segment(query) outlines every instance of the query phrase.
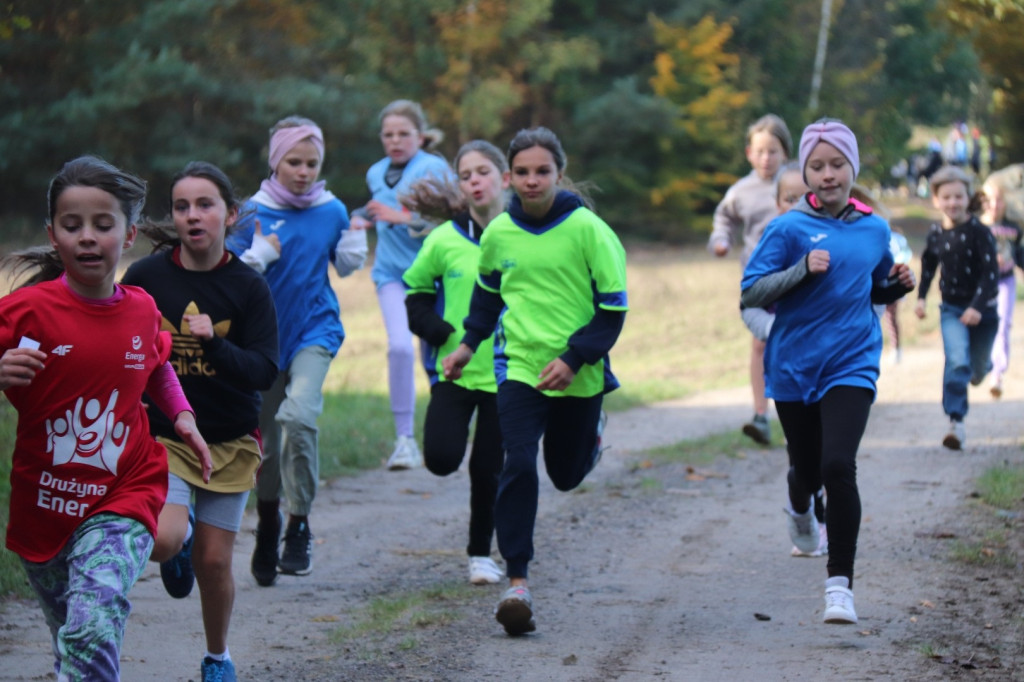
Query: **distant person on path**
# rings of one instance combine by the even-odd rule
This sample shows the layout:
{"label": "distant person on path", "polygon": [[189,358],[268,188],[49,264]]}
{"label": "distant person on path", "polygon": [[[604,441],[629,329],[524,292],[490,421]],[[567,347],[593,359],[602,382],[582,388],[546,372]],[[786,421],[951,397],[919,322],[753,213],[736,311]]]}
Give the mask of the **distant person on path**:
{"label": "distant person on path", "polygon": [[512,140],[507,155],[515,194],[506,212],[494,219],[482,236],[478,278],[460,346],[442,362],[447,379],[458,380],[479,344],[495,336],[495,369],[498,385],[498,414],[506,452],[495,505],[495,524],[499,549],[505,561],[510,584],[496,607],[495,617],[509,635],[522,635],[536,629],[532,597],[528,588],[528,565],[534,554],[533,538],[538,502],[537,444],[543,437],[544,465],[555,488],[564,491],[575,489],[601,458],[602,396],[619,385],[612,374],[608,355],[622,328],[627,308],[625,252],[613,230],[587,207],[581,195],[561,187],[572,186],[565,178],[566,157],[558,137],[543,127],[520,131]]}
{"label": "distant person on path", "polygon": [[942,442],[949,449],[962,450],[966,441],[964,421],[968,411],[968,384],[981,385],[991,368],[992,346],[999,328],[998,309],[998,288],[999,270],[996,243],[991,231],[972,214],[972,183],[965,171],[959,167],[947,166],[931,177],[932,202],[942,213],[941,224],[930,227],[921,261],[922,269],[915,313],[922,320],[926,315],[926,298],[938,266],[942,267],[939,289],[941,294],[940,323],[945,355],[942,407],[949,420],[948,430]]}
{"label": "distant person on path", "polygon": [[[899,299],[884,306],[882,312],[882,321],[884,330],[890,342],[891,350],[891,357],[893,364],[899,364],[902,360],[902,341],[899,317]],[[909,265],[913,254],[906,237],[898,228],[891,226],[890,250],[896,263]]]}
{"label": "distant person on path", "polygon": [[114,283],[122,252],[134,242],[147,184],[97,158],[86,156],[67,162],[49,184],[47,234],[52,250],[32,249],[4,259],[16,272],[41,267],[23,287],[0,300],[0,388],[19,414],[10,475],[10,511],[6,547],[18,555],[50,629],[57,680],[119,680],[120,651],[131,606],[127,595],[142,573],[153,547],[157,518],[167,493],[168,470],[166,449],[152,438],[142,398],[144,391],[168,419],[177,438],[185,444],[200,479],[208,481],[212,467],[209,450],[196,426],[195,416],[167,359],[172,347],[152,298],[139,288]]}
{"label": "distant person on path", "polygon": [[[264,455],[256,485],[258,524],[250,571],[260,586],[273,586],[278,574],[305,575],[311,573],[313,536],[308,519],[319,483],[318,419],[323,409],[323,384],[331,362],[344,340],[339,304],[327,275],[332,264],[342,278],[363,266],[367,252],[365,233],[349,230],[347,207],[318,180],[324,161],[324,137],[318,125],[309,119],[293,115],[277,122],[270,131],[268,164],[272,174],[243,208],[238,231],[228,237],[227,248],[266,277],[277,313],[279,340],[279,373],[272,387],[264,393],[259,423]],[[280,554],[278,548],[283,520],[279,508],[282,491],[288,505],[289,516]]]}
{"label": "distant person on path", "polygon": [[[740,256],[741,266],[745,267],[767,224],[778,215],[775,193],[774,179],[781,165],[787,161],[792,149],[792,138],[784,121],[776,115],[769,114],[760,118],[748,128],[746,139],[746,157],[752,168],[751,172],[730,187],[716,209],[708,247],[716,256],[722,257],[728,254],[732,243],[742,237],[743,249]],[[771,431],[767,416],[768,406],[764,382],[764,358],[765,344],[755,336],[752,340],[749,372],[754,405],[753,419],[742,427],[742,432],[760,444],[767,445],[771,443]]]}
{"label": "distant person on path", "polygon": [[790,461],[788,523],[792,543],[807,553],[819,548],[820,530],[814,507],[815,496],[824,485],[827,498],[828,557],[824,619],[825,623],[857,623],[852,590],[861,507],[856,478],[856,456],[875,394],[882,343],[880,324],[871,303],[887,303],[913,289],[913,274],[906,265],[895,265],[889,249],[889,227],[868,206],[849,197],[860,166],[857,139],[846,125],[834,119],[821,119],[804,129],[799,146],[800,165],[810,191],[795,208],[772,221],[750,259],[742,281],[742,303],[750,308],[776,304],[776,317],[765,353],[767,393],[774,401],[786,438]]}
{"label": "distant person on path", "polygon": [[1003,187],[997,182],[989,178],[983,185],[982,190],[984,203],[981,222],[989,227],[995,237],[999,270],[997,311],[999,316],[999,326],[991,352],[992,374],[989,393],[995,398],[1001,398],[1003,391],[1003,377],[1008,368],[1016,293],[1015,267],[1024,268],[1024,248],[1021,243],[1024,233],[1019,225],[1006,217],[1006,205]]}
{"label": "distant person on path", "polygon": [[372,275],[388,339],[388,378],[390,402],[396,429],[396,444],[387,461],[388,470],[403,470],[421,466],[422,457],[414,436],[415,388],[414,370],[416,357],[405,308],[405,287],[401,278],[415,258],[431,225],[401,205],[398,197],[416,181],[427,177],[450,178],[452,174],[446,159],[430,151],[444,138],[439,130],[428,127],[425,114],[418,103],[407,100],[396,100],[384,107],[380,114],[380,137],[386,156],[371,166],[365,175],[372,199],[364,207],[353,212],[352,225],[354,230],[376,229],[377,239]]}
{"label": "distant person on path", "polygon": [[265,278],[225,249],[225,238],[239,216],[239,204],[230,181],[218,167],[205,162],[192,162],[176,175],[171,184],[171,225],[149,224],[143,230],[154,241],[156,252],[130,266],[121,283],[139,286],[153,296],[173,343],[171,364],[197,414],[197,422],[209,442],[214,468],[208,482],[164,415],[151,406],[148,411],[152,431],[168,451],[170,473],[167,500],[161,512],[152,560],[161,562],[161,576],[169,595],[184,599],[198,581],[207,650],[200,661],[201,682],[234,682],[236,675],[226,641],[236,592],[231,568],[234,544],[262,456],[258,423],[262,391],[270,389],[278,373],[277,315]]}
{"label": "distant person on path", "polygon": [[464,334],[463,320],[468,313],[478,270],[480,242],[490,222],[505,210],[510,175],[504,154],[488,141],[476,140],[463,145],[454,161],[459,184],[444,179],[428,178],[415,182],[402,200],[414,212],[443,222],[426,237],[423,247],[403,278],[408,291],[406,302],[410,330],[430,346],[428,370],[431,381],[431,396],[424,425],[424,460],[428,471],[443,477],[457,471],[465,457],[471,422],[476,414],[472,450],[469,457],[470,509],[468,549],[470,582],[474,584],[496,584],[504,578],[504,573],[490,557],[494,525],[494,505],[504,454],[498,420],[493,345],[483,342],[457,380],[446,379],[441,361],[457,348]]}

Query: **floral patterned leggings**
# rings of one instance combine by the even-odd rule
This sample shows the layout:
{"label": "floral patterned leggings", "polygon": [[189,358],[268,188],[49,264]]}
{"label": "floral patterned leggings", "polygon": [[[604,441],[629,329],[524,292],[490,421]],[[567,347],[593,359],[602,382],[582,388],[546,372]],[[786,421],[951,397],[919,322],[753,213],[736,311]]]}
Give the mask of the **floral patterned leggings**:
{"label": "floral patterned leggings", "polygon": [[139,521],[112,514],[98,514],[82,523],[59,553],[51,560],[39,563],[22,560],[30,583],[36,594],[51,632],[57,681],[78,682],[84,680],[119,680],[120,649],[131,607],[127,594],[142,573],[153,547],[153,537]]}

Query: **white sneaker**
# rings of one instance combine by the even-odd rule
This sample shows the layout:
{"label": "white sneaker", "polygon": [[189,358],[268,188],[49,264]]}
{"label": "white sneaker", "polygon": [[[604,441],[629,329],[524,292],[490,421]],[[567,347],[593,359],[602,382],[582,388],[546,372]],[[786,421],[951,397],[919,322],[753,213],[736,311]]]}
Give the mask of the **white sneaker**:
{"label": "white sneaker", "polygon": [[392,471],[412,469],[422,465],[422,456],[414,438],[409,436],[399,436],[394,450],[387,461],[387,468]]}
{"label": "white sneaker", "polygon": [[832,624],[856,624],[858,620],[854,607],[854,599],[853,592],[848,588],[849,582],[847,578],[839,576],[826,579],[824,622]]}
{"label": "white sneaker", "polygon": [[962,450],[966,442],[965,429],[963,421],[951,420],[948,432],[941,443],[947,448],[953,450]]}
{"label": "white sneaker", "polygon": [[469,580],[471,584],[477,585],[496,584],[502,581],[504,577],[504,573],[501,569],[490,557],[484,556],[470,556],[468,565],[469,567]]}
{"label": "white sneaker", "polygon": [[787,514],[789,533],[794,546],[802,552],[809,554],[818,550],[820,543],[820,530],[818,522],[814,514],[813,499],[806,512],[800,515],[787,506],[784,510]]}
{"label": "white sneaker", "polygon": [[819,524],[819,544],[816,550],[812,552],[805,552],[794,546],[791,551],[791,556],[796,557],[820,557],[828,554],[827,526]]}

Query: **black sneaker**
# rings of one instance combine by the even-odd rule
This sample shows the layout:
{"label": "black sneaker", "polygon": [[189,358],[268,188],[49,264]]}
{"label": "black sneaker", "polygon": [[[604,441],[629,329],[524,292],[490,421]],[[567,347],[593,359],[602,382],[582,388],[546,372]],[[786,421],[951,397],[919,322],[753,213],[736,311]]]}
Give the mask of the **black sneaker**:
{"label": "black sneaker", "polygon": [[[259,586],[272,586],[277,579],[278,547],[283,521],[283,516],[275,504],[272,513],[267,509],[260,513],[257,527],[254,533],[256,540],[251,562],[251,572]],[[258,503],[258,509],[262,503]]]}
{"label": "black sneaker", "polygon": [[191,559],[191,554],[195,533],[195,516],[190,506],[188,514],[188,522],[193,531],[188,540],[184,542],[179,552],[170,559],[160,564],[160,570],[162,581],[168,594],[173,598],[180,599],[187,597],[192,591],[195,580]]}
{"label": "black sneaker", "polygon": [[289,522],[283,541],[283,550],[277,564],[278,569],[280,573],[291,575],[308,575],[312,570],[312,534],[305,519],[292,518]]}

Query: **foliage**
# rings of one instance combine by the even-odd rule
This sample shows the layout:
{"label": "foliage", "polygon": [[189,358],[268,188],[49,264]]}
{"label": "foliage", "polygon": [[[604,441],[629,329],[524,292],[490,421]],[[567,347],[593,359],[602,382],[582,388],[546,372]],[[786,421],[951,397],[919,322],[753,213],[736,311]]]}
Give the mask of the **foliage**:
{"label": "foliage", "polygon": [[984,113],[990,116],[1004,155],[1012,163],[1024,158],[1024,99],[1021,93],[1024,86],[1024,43],[1019,39],[1024,32],[1024,6],[1018,0],[950,0],[947,15],[949,21],[971,40],[985,70],[992,93]]}
{"label": "foliage", "polygon": [[678,115],[673,127],[663,132],[659,142],[664,155],[656,183],[650,194],[653,207],[671,210],[684,219],[693,215],[699,208],[711,205],[736,177],[719,171],[719,159],[734,155],[742,146],[742,123],[750,94],[736,87],[739,57],[724,50],[733,29],[706,15],[691,27],[666,23],[655,17],[650,18],[659,50],[654,63],[655,73],[650,82],[655,94],[670,101],[677,107]]}
{"label": "foliage", "polygon": [[[97,153],[151,181],[149,214],[159,218],[166,210],[166,182],[187,161],[201,157],[223,166],[243,194],[253,192],[266,174],[266,133],[276,119],[294,112],[311,117],[323,127],[329,151],[324,170],[330,188],[353,207],[365,198],[364,170],[381,155],[376,115],[385,103],[400,96],[420,101],[448,137],[440,151],[450,156],[465,140],[481,136],[503,145],[518,128],[542,124],[558,131],[569,153],[573,177],[597,181],[599,210],[623,232],[669,239],[700,238],[707,217],[729,180],[745,171],[741,138],[746,124],[768,110],[783,115],[795,132],[818,114],[843,115],[865,138],[863,172],[877,179],[902,154],[912,124],[993,117],[1001,122],[1004,141],[1016,154],[1024,106],[1018,94],[1024,74],[1018,37],[1024,24],[1019,3],[1008,0],[836,0],[819,113],[805,110],[821,7],[820,0],[706,0],[624,3],[607,0],[433,0],[427,3],[408,0],[8,0],[0,17],[0,194],[4,225],[42,216],[42,189],[64,160],[85,152]],[[972,44],[987,70],[983,77]]]}

